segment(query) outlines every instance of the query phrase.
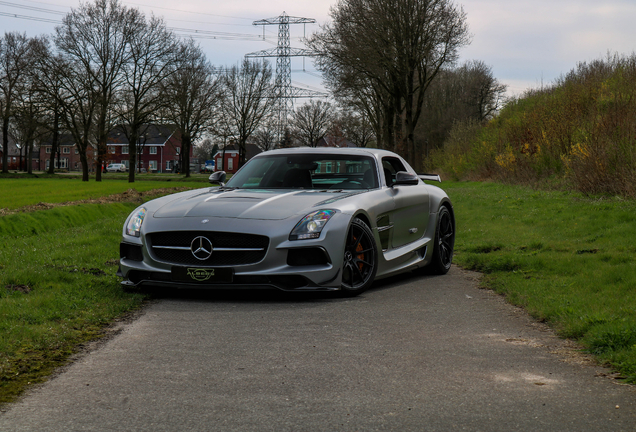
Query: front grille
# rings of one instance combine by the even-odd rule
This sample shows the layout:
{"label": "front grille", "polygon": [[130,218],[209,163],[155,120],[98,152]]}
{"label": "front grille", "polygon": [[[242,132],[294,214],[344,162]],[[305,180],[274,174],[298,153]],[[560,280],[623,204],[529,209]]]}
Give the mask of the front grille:
{"label": "front grille", "polygon": [[129,259],[135,261],[143,261],[143,255],[141,246],[125,243],[121,242],[120,245],[120,258]]}
{"label": "front grille", "polygon": [[287,264],[291,266],[326,265],[329,264],[330,260],[325,250],[317,247],[308,248],[290,249],[288,251]]}
{"label": "front grille", "polygon": [[[207,231],[178,231],[176,232],[159,232],[146,235],[150,251],[154,259],[168,263],[182,265],[217,266],[232,266],[253,264],[262,260],[265,256],[269,243],[269,237],[251,234]],[[190,249],[193,240],[199,236],[203,236],[210,240],[213,246],[212,256],[205,260],[196,259]]]}

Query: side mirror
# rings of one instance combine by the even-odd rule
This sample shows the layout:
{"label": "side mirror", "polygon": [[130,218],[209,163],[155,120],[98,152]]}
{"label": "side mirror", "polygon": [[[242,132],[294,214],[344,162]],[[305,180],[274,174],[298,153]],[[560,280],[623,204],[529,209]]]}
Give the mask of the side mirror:
{"label": "side mirror", "polygon": [[400,171],[396,173],[395,183],[394,181],[393,186],[400,185],[415,185],[419,184],[419,179],[418,175],[414,174],[404,171]]}
{"label": "side mirror", "polygon": [[212,184],[220,184],[221,186],[225,186],[226,175],[226,171],[216,171],[209,176],[209,182]]}

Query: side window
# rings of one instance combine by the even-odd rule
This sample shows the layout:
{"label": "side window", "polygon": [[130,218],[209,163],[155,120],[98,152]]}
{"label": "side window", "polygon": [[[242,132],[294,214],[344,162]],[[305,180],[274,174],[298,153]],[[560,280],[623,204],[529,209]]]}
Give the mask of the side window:
{"label": "side window", "polygon": [[395,174],[399,171],[406,171],[405,167],[399,159],[391,157],[386,157],[382,159],[382,165],[383,171],[387,186],[391,186],[395,180]]}

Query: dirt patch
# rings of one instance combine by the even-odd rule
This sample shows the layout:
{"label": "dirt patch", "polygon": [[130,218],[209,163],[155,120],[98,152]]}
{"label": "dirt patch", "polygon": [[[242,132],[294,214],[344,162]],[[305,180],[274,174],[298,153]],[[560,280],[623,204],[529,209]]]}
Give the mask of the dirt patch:
{"label": "dirt patch", "polygon": [[59,203],[51,203],[41,202],[36,204],[13,209],[0,208],[0,216],[9,215],[19,213],[26,213],[51,209],[57,207],[69,206],[81,204],[102,204],[128,202],[135,202],[142,203],[147,200],[161,196],[192,189],[187,187],[178,187],[176,188],[165,188],[155,189],[144,192],[139,192],[131,188],[124,192],[94,199],[89,199]]}
{"label": "dirt patch", "polygon": [[531,316],[526,310],[521,307],[508,303],[504,295],[496,292],[483,283],[483,274],[458,267],[464,278],[470,281],[483,293],[501,305],[503,311],[524,321],[526,326],[538,331],[542,334],[534,338],[515,337],[511,338],[506,338],[496,334],[491,335],[491,337],[500,337],[503,342],[515,345],[525,345],[544,350],[553,355],[563,362],[576,365],[597,367],[596,376],[609,378],[614,384],[624,384],[624,377],[603,365],[579,343],[573,340],[559,337],[556,331],[545,322],[541,322]]}
{"label": "dirt patch", "polygon": [[5,286],[6,290],[11,291],[18,291],[26,294],[30,292],[31,288],[27,285],[17,285],[11,284]]}

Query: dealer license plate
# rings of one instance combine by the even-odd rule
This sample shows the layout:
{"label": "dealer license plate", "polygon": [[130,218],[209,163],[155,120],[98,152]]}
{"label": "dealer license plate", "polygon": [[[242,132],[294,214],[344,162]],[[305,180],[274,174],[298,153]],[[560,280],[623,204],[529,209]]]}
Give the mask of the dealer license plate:
{"label": "dealer license plate", "polygon": [[188,267],[178,267],[172,267],[171,276],[173,281],[193,283],[209,284],[212,283],[232,283],[234,273],[232,268],[210,268]]}

